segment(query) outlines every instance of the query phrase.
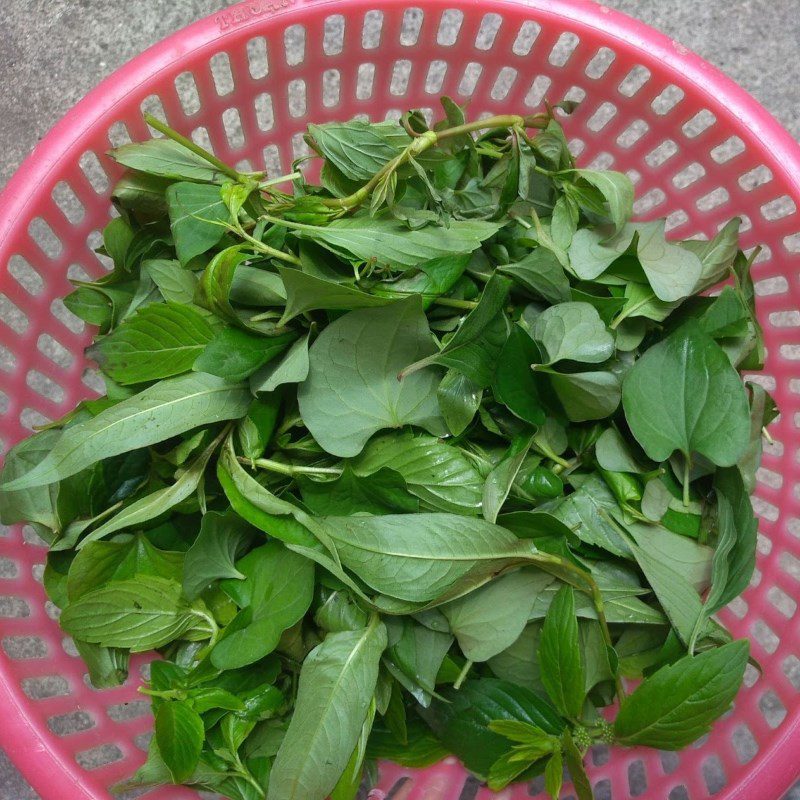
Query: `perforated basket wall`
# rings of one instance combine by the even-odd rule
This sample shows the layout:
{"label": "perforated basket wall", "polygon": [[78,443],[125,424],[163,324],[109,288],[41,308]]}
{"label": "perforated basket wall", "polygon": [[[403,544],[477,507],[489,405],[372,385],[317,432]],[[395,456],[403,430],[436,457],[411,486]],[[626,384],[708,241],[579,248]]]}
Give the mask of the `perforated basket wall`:
{"label": "perforated basket wall", "polygon": [[[774,394],[783,412],[764,458],[757,494],[761,520],[758,569],[751,589],[720,616],[736,635],[750,637],[765,674],[751,673],[734,709],[707,740],[681,754],[595,750],[589,760],[598,798],[694,799],[708,797],[777,800],[797,775],[800,749],[800,649],[797,601],[800,591],[800,475],[798,460],[800,325],[800,221],[794,201],[800,196],[800,156],[797,146],[753,100],[701,60],[654,31],[588,1],[425,0],[408,9],[401,1],[251,0],[196,25],[154,48],[104,83],[54,130],[7,188],[0,206],[0,435],[4,452],[43,420],[59,417],[98,386],[81,353],[93,335],[61,304],[71,277],[100,275],[107,266],[92,252],[110,215],[109,192],[119,171],[104,154],[110,146],[151,136],[140,114],[149,110],[230,160],[281,174],[301,150],[304,125],[363,114],[373,119],[396,116],[406,107],[433,107],[440,93],[471,101],[471,113],[529,110],[544,98],[584,100],[578,111],[563,123],[582,164],[626,170],[637,183],[641,216],[667,216],[676,236],[710,235],[733,214],[744,218],[744,246],[765,245],[754,271],[770,356],[765,374],[754,377]],[[152,722],[136,690],[143,661],[135,662],[127,686],[103,692],[90,688],[74,648],[59,630],[41,586],[45,549],[30,530],[14,527],[0,536],[0,742],[46,800],[98,800],[141,763]],[[452,762],[418,773],[384,764],[381,785],[396,800],[450,800],[491,797]],[[171,789],[154,792],[151,797],[173,800],[195,797],[190,791]],[[506,791],[503,799],[540,796],[535,786]]]}

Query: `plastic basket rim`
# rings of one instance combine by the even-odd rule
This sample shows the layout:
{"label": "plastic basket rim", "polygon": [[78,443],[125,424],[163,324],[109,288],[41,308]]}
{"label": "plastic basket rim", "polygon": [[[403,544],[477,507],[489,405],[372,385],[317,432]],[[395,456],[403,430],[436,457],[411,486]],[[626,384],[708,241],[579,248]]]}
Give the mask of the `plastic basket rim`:
{"label": "plastic basket rim", "polygon": [[[474,5],[483,13],[500,13],[505,9],[530,12],[532,17],[567,20],[570,31],[592,30],[628,52],[644,52],[681,77],[675,84],[691,84],[718,116],[727,116],[735,128],[746,130],[760,145],[795,198],[800,198],[800,144],[754,97],[723,72],[680,43],[639,20],[590,0],[422,0],[414,4],[403,0],[283,0],[284,6],[259,15],[251,12],[249,20],[230,26],[220,26],[219,16],[253,4],[246,1],[221,9],[158,42],[105,78],[58,121],[16,171],[0,194],[0,264],[8,264],[11,235],[20,219],[38,198],[25,191],[26,186],[43,184],[64,158],[80,158],[76,148],[85,131],[112,117],[117,106],[159,72],[168,69],[188,53],[221,48],[228,40],[238,39],[277,19],[301,23],[305,9],[328,7],[345,16],[349,8],[425,7],[442,9]],[[0,653],[0,701],[7,712],[0,728],[0,744],[24,777],[45,800],[98,800],[91,777],[73,760],[49,745],[49,739],[24,713],[30,702],[12,677],[7,657]],[[794,754],[800,751],[800,713],[785,722],[783,732],[751,761],[749,773],[736,784],[725,787],[725,800],[749,800],[757,782],[769,773],[771,787],[781,798],[799,776]],[[65,779],[70,788],[65,795]]]}

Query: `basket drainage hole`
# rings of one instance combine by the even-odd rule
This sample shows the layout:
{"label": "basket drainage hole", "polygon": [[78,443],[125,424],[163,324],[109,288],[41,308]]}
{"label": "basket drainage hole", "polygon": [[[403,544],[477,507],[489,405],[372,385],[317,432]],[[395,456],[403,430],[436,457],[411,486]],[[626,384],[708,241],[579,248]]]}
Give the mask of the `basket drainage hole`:
{"label": "basket drainage hole", "polygon": [[759,708],[765,720],[771,729],[775,729],[782,723],[787,714],[787,709],[778,697],[773,691],[769,690],[759,699]]}
{"label": "basket drainage hole", "polygon": [[122,751],[118,746],[111,744],[104,744],[99,746],[86,750],[80,752],[75,755],[76,762],[83,768],[87,770],[94,770],[121,760],[125,757]]}
{"label": "basket drainage hole", "polygon": [[47,722],[48,726],[52,733],[59,737],[63,737],[88,730],[96,726],[96,722],[86,711],[76,711],[65,714],[50,717]]}

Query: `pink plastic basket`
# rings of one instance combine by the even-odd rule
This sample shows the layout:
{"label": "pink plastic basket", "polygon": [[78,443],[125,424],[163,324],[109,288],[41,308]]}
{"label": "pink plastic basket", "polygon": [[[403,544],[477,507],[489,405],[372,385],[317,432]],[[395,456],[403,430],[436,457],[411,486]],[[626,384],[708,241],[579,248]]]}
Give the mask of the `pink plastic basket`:
{"label": "pink plastic basket", "polygon": [[[471,114],[528,109],[542,100],[586,99],[564,124],[582,163],[627,170],[638,184],[638,212],[644,216],[668,216],[676,235],[712,234],[731,215],[744,217],[744,245],[765,244],[755,272],[769,351],[767,370],[756,378],[775,394],[783,414],[772,430],[757,493],[761,527],[758,568],[752,587],[721,616],[736,635],[751,637],[764,675],[751,674],[734,710],[705,742],[678,755],[636,750],[593,753],[590,772],[599,798],[697,799],[716,794],[729,800],[777,800],[800,772],[800,615],[800,469],[798,462],[800,323],[800,221],[794,200],[800,196],[800,148],[744,91],[686,49],[635,21],[583,0],[422,0],[410,8],[401,0],[249,0],[194,25],[150,50],[103,83],[53,130],[9,184],[0,203],[0,368],[4,372],[0,403],[0,434],[4,451],[28,433],[33,423],[65,413],[96,386],[81,354],[93,334],[67,312],[60,299],[70,290],[68,276],[100,274],[105,267],[92,251],[110,214],[109,192],[119,170],[104,154],[110,146],[152,135],[142,119],[142,109],[161,114],[172,126],[208,141],[223,159],[281,173],[301,149],[306,122],[322,122],[364,114],[376,120],[410,107],[431,107],[441,93],[471,101]],[[98,800],[141,763],[152,719],[137,693],[140,660],[125,687],[98,693],[88,685],[82,663],[58,627],[40,584],[45,550],[30,530],[14,527],[0,537],[0,743],[45,800]],[[452,760],[420,773],[383,764],[380,786],[396,800],[489,799]],[[150,795],[161,800],[197,797],[187,790],[165,789]],[[530,796],[527,786],[498,795],[506,800]]]}

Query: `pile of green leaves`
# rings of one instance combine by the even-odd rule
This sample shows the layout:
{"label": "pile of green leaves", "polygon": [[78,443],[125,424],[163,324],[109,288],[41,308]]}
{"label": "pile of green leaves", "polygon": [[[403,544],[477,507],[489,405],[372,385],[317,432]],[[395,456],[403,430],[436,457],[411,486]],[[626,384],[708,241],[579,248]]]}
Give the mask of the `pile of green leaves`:
{"label": "pile of green leaves", "polygon": [[[89,353],[103,371],[108,391],[15,447],[6,458],[0,500],[3,523],[27,522],[51,545],[44,584],[99,688],[125,680],[130,653],[159,650],[145,693],[152,697],[156,734],[136,784],[186,783],[239,800],[348,800],[382,757],[418,768],[453,753],[494,789],[544,773],[549,794],[558,798],[565,765],[581,800],[592,796],[581,758],[594,741],[678,750],[705,734],[736,697],[748,659],[747,641],[734,641],[713,615],[746,588],[754,571],[756,524],[750,501],[764,428],[777,413],[765,390],[739,376],[762,367],[765,348],[755,312],[750,259],[739,251],[736,219],[709,241],[667,242],[663,221],[632,222],[633,185],[624,174],[577,168],[552,113],[466,121],[461,108],[444,98],[445,119],[430,129],[418,112],[392,122],[311,125],[307,137],[314,154],[278,180],[237,172],[151,118],[167,138],[121,147],[112,156],[128,170],[113,194],[118,214],[105,230],[103,251],[114,268],[98,281],[78,283],[66,306],[100,332]],[[303,177],[321,165],[319,186]],[[628,695],[623,680],[645,677]],[[617,701],[616,718],[600,712]]]}

